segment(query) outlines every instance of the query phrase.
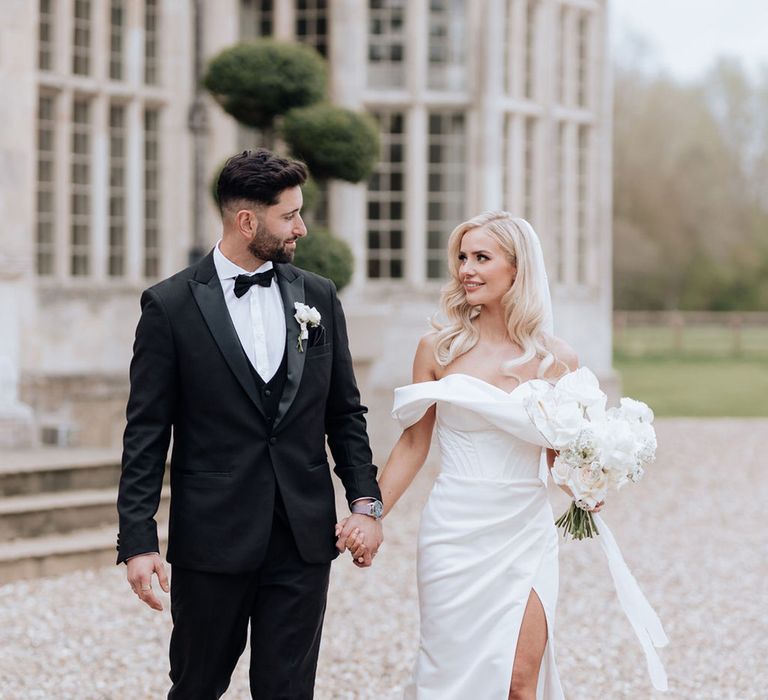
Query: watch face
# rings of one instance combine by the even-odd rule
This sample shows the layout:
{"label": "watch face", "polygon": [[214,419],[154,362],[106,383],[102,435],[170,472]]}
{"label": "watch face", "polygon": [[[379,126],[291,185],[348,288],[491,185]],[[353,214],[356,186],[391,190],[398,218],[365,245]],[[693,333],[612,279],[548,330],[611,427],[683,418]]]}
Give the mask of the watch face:
{"label": "watch face", "polygon": [[381,501],[375,500],[371,505],[371,513],[374,517],[379,518],[383,515],[383,505]]}

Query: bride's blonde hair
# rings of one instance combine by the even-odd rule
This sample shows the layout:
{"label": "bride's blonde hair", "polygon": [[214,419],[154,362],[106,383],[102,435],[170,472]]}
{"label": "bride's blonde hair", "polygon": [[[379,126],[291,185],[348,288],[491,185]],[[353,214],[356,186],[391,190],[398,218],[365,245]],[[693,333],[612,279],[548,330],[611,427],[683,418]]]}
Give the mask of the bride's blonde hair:
{"label": "bride's blonde hair", "polygon": [[438,331],[434,349],[436,361],[442,366],[446,366],[476,345],[480,334],[471,321],[481,313],[481,306],[471,306],[466,299],[465,290],[459,278],[460,252],[463,235],[474,228],[481,228],[497,242],[511,264],[516,266],[516,278],[502,299],[508,334],[511,340],[523,349],[522,355],[505,363],[501,369],[504,374],[515,376],[512,370],[536,357],[541,359],[536,376],[542,377],[557,359],[549,347],[549,337],[544,333],[545,311],[544,302],[538,294],[533,266],[534,246],[531,240],[532,228],[525,220],[516,218],[506,211],[488,211],[458,225],[450,235],[448,243],[449,268],[451,279],[442,291],[440,306],[440,320],[434,316],[430,323]]}

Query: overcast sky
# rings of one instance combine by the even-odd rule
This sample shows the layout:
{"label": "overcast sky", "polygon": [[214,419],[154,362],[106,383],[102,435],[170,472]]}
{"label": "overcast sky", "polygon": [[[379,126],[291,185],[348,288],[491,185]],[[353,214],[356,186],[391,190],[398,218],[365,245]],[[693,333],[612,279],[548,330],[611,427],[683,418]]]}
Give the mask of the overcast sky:
{"label": "overcast sky", "polygon": [[658,63],[678,78],[685,79],[696,78],[708,68],[716,56],[726,54],[742,58],[747,66],[754,68],[761,64],[768,66],[768,0],[609,0],[612,16],[612,39],[615,51],[620,52],[622,39],[630,31],[643,36],[652,48]]}

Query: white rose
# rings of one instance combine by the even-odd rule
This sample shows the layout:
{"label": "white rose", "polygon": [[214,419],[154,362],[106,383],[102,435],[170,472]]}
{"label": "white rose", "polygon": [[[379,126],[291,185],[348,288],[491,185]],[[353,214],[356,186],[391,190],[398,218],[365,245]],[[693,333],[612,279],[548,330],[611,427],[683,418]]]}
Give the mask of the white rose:
{"label": "white rose", "polygon": [[308,314],[308,320],[309,324],[314,325],[318,325],[321,320],[321,315],[315,307],[310,307]]}
{"label": "white rose", "polygon": [[599,468],[595,469],[588,465],[572,471],[567,484],[571,490],[575,499],[588,504],[590,508],[594,507],[597,502],[604,500],[607,493],[608,485],[608,481],[606,477]]}
{"label": "white rose", "polygon": [[567,484],[572,470],[572,468],[567,459],[560,455],[558,455],[555,460],[551,473],[556,484],[560,485]]}
{"label": "white rose", "polygon": [[599,445],[600,461],[606,469],[627,472],[631,471],[635,467],[637,460],[638,441],[630,425],[625,420],[610,420],[595,427],[599,430]]}
{"label": "white rose", "polygon": [[559,400],[563,402],[579,402],[585,409],[591,421],[604,420],[607,400],[605,393],[600,390],[599,383],[595,375],[587,367],[581,367],[576,370],[563,376],[557,383],[554,390]]}
{"label": "white rose", "polygon": [[558,403],[551,407],[552,412],[550,415],[549,425],[552,436],[552,443],[556,446],[563,446],[576,440],[584,427],[585,421],[582,407],[576,402],[570,401],[566,403]]}
{"label": "white rose", "polygon": [[623,397],[620,402],[621,410],[624,415],[627,419],[650,423],[654,420],[654,414],[648,405],[643,402],[632,399],[627,397]]}

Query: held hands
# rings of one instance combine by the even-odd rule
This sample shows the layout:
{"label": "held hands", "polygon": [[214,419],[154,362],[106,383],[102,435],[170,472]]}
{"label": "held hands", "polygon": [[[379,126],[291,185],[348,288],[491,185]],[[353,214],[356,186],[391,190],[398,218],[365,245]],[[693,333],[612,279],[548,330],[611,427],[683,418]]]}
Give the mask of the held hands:
{"label": "held hands", "polygon": [[357,567],[361,568],[370,567],[375,556],[383,540],[383,529],[380,521],[369,515],[353,514],[337,523],[335,531],[337,539],[336,547],[341,552],[349,550]]}
{"label": "held hands", "polygon": [[166,571],[162,560],[157,553],[138,555],[127,560],[127,577],[133,591],[144,603],[154,610],[163,611],[163,605],[152,589],[152,573],[156,574],[161,588],[166,594],[170,590]]}

